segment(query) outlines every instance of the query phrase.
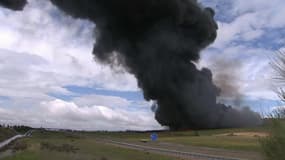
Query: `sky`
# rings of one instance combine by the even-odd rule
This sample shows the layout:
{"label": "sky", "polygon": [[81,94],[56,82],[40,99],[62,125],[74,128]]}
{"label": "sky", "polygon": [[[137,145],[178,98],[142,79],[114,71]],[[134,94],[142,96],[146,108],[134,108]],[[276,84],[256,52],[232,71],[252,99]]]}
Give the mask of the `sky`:
{"label": "sky", "polygon": [[[145,101],[134,76],[124,72],[115,71],[108,67],[100,64],[93,59],[92,52],[93,45],[97,41],[93,38],[95,25],[87,21],[74,19],[64,14],[46,0],[30,0],[22,12],[14,12],[0,7],[0,110],[0,123],[29,125],[35,127],[62,128],[84,130],[147,130],[163,128],[156,121],[150,108],[151,102]],[[216,19],[219,27],[218,36],[215,42],[201,53],[201,59],[198,64],[199,67],[209,67],[213,72],[215,81],[219,86],[219,75],[223,74],[220,70],[229,72],[230,83],[236,87],[236,93],[228,93],[225,89],[225,94],[218,99],[224,102],[235,105],[234,100],[237,93],[241,100],[238,106],[249,106],[252,110],[262,113],[267,113],[274,107],[283,105],[274,91],[275,86],[273,81],[275,74],[270,64],[277,50],[284,50],[285,24],[284,18],[285,12],[285,0],[253,0],[249,1],[241,0],[199,0],[202,5],[212,7],[216,12]],[[226,64],[226,68],[221,68],[222,64]]]}

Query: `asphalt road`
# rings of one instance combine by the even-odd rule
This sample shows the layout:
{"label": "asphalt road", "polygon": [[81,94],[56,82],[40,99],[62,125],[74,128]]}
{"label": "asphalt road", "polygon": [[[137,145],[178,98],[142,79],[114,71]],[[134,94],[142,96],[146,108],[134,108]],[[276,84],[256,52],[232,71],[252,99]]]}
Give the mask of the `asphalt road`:
{"label": "asphalt road", "polygon": [[182,151],[178,150],[154,146],[156,147],[145,145],[141,145],[127,142],[123,142],[112,140],[105,140],[105,143],[113,145],[120,147],[131,149],[139,150],[147,152],[156,153],[160,154],[167,155],[179,158],[195,160],[251,160],[253,159],[243,158],[235,158],[226,154],[227,156],[216,155],[197,152],[187,151]]}

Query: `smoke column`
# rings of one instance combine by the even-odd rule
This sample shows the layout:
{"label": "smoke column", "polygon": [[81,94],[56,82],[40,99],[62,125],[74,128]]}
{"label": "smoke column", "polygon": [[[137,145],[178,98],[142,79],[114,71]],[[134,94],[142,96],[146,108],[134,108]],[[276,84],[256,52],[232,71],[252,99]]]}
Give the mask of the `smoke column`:
{"label": "smoke column", "polygon": [[87,19],[95,23],[96,25],[95,35],[96,41],[93,52],[95,59],[104,64],[112,65],[112,67],[123,66],[125,70],[134,75],[138,81],[138,85],[142,90],[146,100],[152,100],[156,102],[152,107],[155,112],[155,118],[162,126],[168,126],[172,129],[198,129],[211,128],[240,127],[256,125],[261,121],[259,115],[246,108],[238,110],[222,104],[217,104],[217,97],[221,91],[213,83],[211,70],[205,68],[198,70],[193,62],[199,60],[199,52],[213,42],[216,38],[218,28],[214,18],[214,11],[210,8],[204,8],[195,0],[50,0],[57,6],[66,13],[76,18]]}
{"label": "smoke column", "polygon": [[28,2],[25,0],[0,0],[0,6],[2,6],[6,8],[8,8],[12,10],[17,10],[15,11],[19,10],[22,10],[26,4]]}

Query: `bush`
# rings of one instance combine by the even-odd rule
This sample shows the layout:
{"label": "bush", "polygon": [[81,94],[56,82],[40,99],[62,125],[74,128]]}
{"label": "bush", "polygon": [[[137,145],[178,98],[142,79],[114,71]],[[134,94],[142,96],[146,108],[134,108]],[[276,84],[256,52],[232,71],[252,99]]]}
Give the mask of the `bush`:
{"label": "bush", "polygon": [[[270,132],[271,132],[270,136],[261,140],[262,148],[263,152],[266,157],[267,160],[285,160],[285,126],[284,122],[285,116],[285,108],[281,107],[280,108],[274,109],[270,116]],[[272,62],[272,66],[275,71],[276,76],[274,79],[279,89],[275,89],[281,100],[281,101],[285,102],[285,86],[284,88],[285,80],[285,51],[283,50],[278,50],[277,53],[276,57],[274,58]]]}
{"label": "bush", "polygon": [[11,149],[15,152],[19,151],[23,151],[27,149],[28,147],[27,143],[22,141],[17,141],[12,145]]}
{"label": "bush", "polygon": [[43,142],[39,145],[41,145],[41,150],[57,151],[58,152],[65,152],[70,153],[68,152],[75,153],[76,153],[77,149],[78,151],[79,149],[73,146],[68,144],[56,145],[46,142]]}
{"label": "bush", "polygon": [[285,160],[285,133],[285,126],[280,119],[272,119],[272,121],[270,125],[270,135],[267,137],[260,140],[262,147],[262,151],[267,160]]}

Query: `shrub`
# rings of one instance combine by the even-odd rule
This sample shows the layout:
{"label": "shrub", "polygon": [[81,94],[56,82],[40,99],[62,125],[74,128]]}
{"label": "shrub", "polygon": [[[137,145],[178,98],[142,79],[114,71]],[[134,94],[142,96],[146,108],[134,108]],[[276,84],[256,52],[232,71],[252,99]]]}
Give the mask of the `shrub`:
{"label": "shrub", "polygon": [[28,147],[27,143],[22,141],[18,141],[14,143],[11,148],[14,152],[26,150]]}
{"label": "shrub", "polygon": [[68,144],[56,145],[46,142],[43,142],[39,145],[41,145],[41,150],[57,151],[58,152],[65,152],[70,153],[68,152],[75,153],[76,153],[77,149],[78,151],[79,149],[73,146]]}
{"label": "shrub", "polygon": [[270,125],[270,135],[267,137],[260,140],[262,147],[262,151],[267,160],[285,160],[285,150],[284,152],[285,144],[285,127],[281,120],[279,119],[272,119],[272,121]]}

